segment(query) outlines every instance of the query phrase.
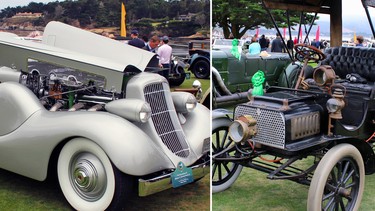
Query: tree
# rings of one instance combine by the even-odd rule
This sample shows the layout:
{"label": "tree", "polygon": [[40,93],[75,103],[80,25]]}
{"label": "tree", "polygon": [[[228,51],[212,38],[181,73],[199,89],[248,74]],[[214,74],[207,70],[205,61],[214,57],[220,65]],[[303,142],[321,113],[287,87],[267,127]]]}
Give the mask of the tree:
{"label": "tree", "polygon": [[55,14],[54,12],[55,16],[55,19],[59,19],[64,13],[64,9],[61,5],[57,5],[55,9]]}
{"label": "tree", "polygon": [[[212,23],[214,27],[218,26],[223,28],[224,37],[228,38],[232,34],[234,38],[240,38],[249,30],[253,30],[261,26],[268,28],[272,28],[274,27],[271,20],[266,11],[263,7],[261,1],[257,0],[213,0],[212,5],[213,5],[212,12]],[[278,10],[272,10],[272,13],[276,21],[277,25],[282,27],[287,25],[286,11]],[[290,21],[291,25],[295,25],[299,22],[300,18],[300,14],[296,12],[290,12]],[[311,19],[311,15],[308,15],[308,19]]]}
{"label": "tree", "polygon": [[206,17],[204,13],[200,13],[198,14],[194,17],[194,21],[195,23],[200,25],[202,29],[206,22]]}
{"label": "tree", "polygon": [[42,12],[42,8],[44,4],[42,3],[38,3],[32,2],[28,4],[27,9],[29,12],[36,13],[40,13]]}

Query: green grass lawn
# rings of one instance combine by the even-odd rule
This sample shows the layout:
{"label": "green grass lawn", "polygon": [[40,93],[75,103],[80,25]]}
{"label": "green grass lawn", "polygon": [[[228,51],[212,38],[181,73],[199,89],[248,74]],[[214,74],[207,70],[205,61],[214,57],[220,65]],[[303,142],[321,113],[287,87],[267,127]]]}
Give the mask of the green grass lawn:
{"label": "green grass lawn", "polygon": [[[73,210],[65,199],[61,191],[57,181],[40,182],[27,178],[2,170],[0,170],[0,210],[5,211],[64,211]],[[195,183],[191,184],[175,189],[171,189],[145,197],[138,197],[132,200],[129,204],[129,210],[210,210],[210,185],[209,176],[207,176]]]}
{"label": "green grass lawn", "polygon": [[210,87],[210,79],[199,79],[195,78],[194,74],[187,70],[186,71],[185,69],[186,73],[190,73],[190,78],[185,80],[180,86],[176,87],[172,87],[172,91],[175,88],[192,88],[192,85],[195,80],[199,80],[201,82],[202,92],[205,93]]}

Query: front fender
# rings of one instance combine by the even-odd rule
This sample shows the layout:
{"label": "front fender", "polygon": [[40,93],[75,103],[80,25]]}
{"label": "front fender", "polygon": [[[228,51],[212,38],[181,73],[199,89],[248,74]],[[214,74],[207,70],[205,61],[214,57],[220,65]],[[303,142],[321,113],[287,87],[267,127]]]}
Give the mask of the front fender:
{"label": "front fender", "polygon": [[201,104],[198,103],[196,108],[191,112],[185,115],[186,121],[186,123],[182,125],[183,130],[189,143],[191,148],[194,152],[199,158],[201,154],[202,155],[203,144],[205,139],[209,139],[211,137],[210,130],[210,123],[211,125],[210,116],[210,111],[206,107]]}
{"label": "front fender", "polygon": [[187,65],[183,62],[178,60],[176,65],[175,63],[174,65],[174,69],[180,66],[180,67],[185,68],[186,66]]}
{"label": "front fender", "polygon": [[143,131],[130,122],[122,118],[112,114],[104,112],[50,112],[46,110],[41,110],[32,115],[27,121],[16,130],[10,134],[0,137],[0,167],[25,176],[39,180],[43,180],[46,178],[49,159],[53,150],[62,140],[66,140],[75,137],[83,137],[91,140],[98,144],[107,154],[116,167],[123,172],[127,174],[141,176],[165,169],[175,167],[168,158],[151,140]]}
{"label": "front fender", "polygon": [[226,118],[230,119],[229,115],[231,115],[234,113],[226,109],[216,109],[212,111],[212,120],[213,120],[221,118]]}
{"label": "front fender", "polygon": [[366,175],[373,174],[375,171],[375,154],[371,144],[368,143],[363,140],[359,139],[355,139],[350,137],[340,137],[334,142],[333,143],[330,147],[332,147],[338,144],[346,143],[350,144],[354,146],[358,149],[362,156],[364,164],[365,164],[365,171]]}
{"label": "front fender", "polygon": [[181,61],[177,61],[177,64],[173,64],[173,68],[171,73],[175,74],[177,73],[181,73],[181,71],[178,71],[178,68],[182,68],[183,71],[187,65],[183,62]]}
{"label": "front fender", "polygon": [[192,69],[192,68],[196,62],[200,60],[204,60],[208,62],[209,63],[210,63],[209,59],[207,57],[200,55],[196,53],[197,54],[194,54],[191,56],[189,70]]}

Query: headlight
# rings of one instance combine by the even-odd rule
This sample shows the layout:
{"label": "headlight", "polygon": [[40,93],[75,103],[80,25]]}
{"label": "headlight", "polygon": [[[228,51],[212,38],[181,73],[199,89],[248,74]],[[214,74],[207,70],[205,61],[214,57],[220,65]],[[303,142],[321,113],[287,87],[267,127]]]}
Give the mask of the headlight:
{"label": "headlight", "polygon": [[201,88],[201,82],[199,80],[195,80],[192,85],[194,89],[195,88]]}
{"label": "headlight", "polygon": [[173,58],[171,58],[175,66],[176,65],[177,65],[179,60],[178,57],[174,56],[171,57]]}
{"label": "headlight", "polygon": [[237,143],[245,141],[250,138],[256,135],[257,131],[256,122],[257,124],[256,119],[249,115],[244,115],[246,116],[242,116],[238,117],[230,126],[229,129],[229,135],[232,140]]}
{"label": "headlight", "polygon": [[140,112],[139,113],[139,117],[140,121],[144,123],[148,121],[149,118],[150,120],[151,114],[151,108],[149,104],[148,103],[144,103],[142,107]]}
{"label": "headlight", "polygon": [[326,104],[326,106],[328,110],[329,113],[333,113],[338,111],[340,108],[340,104],[338,100],[334,98],[332,98],[328,100]]}
{"label": "headlight", "polygon": [[334,83],[335,78],[336,76],[334,71],[330,66],[326,65],[322,65],[314,71],[313,76],[313,77],[315,81],[318,86],[329,86]]}
{"label": "headlight", "polygon": [[191,93],[183,92],[172,92],[171,94],[173,102],[177,112],[180,113],[186,113],[190,112],[194,110],[197,104],[197,101],[195,97]]}
{"label": "headlight", "polygon": [[148,103],[138,99],[118,99],[120,100],[115,100],[110,102],[105,105],[105,109],[109,112],[115,114],[131,121],[135,121],[144,123],[148,121],[148,120],[151,116],[151,108],[149,104]]}
{"label": "headlight", "polygon": [[196,98],[192,95],[190,95],[187,100],[186,103],[186,105],[185,106],[187,111],[190,112],[194,110],[197,104],[197,102]]}
{"label": "headlight", "polygon": [[244,130],[246,130],[246,128],[245,123],[236,120],[230,125],[229,130],[229,134],[231,138],[234,142],[238,143],[242,141],[246,140]]}

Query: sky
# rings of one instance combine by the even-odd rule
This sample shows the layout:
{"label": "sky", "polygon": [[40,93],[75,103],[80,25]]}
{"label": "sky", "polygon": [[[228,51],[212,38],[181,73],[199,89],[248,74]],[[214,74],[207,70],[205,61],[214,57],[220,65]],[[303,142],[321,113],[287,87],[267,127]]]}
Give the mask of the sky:
{"label": "sky", "polygon": [[[0,0],[0,9],[1,9],[5,8],[9,6],[9,7],[24,6],[28,5],[31,2],[35,2],[40,3],[40,2],[44,3],[53,2],[57,0],[32,0],[34,1],[26,0]],[[58,0],[60,1],[62,0]]]}
{"label": "sky", "polygon": [[[347,21],[354,18],[356,19],[359,18],[363,20],[363,18],[366,18],[366,14],[364,9],[360,0],[343,0],[343,8],[342,10],[344,15],[343,18],[343,22]],[[371,17],[371,18],[375,20],[375,8],[369,7],[368,6]],[[329,20],[329,16],[327,15],[318,15],[320,16],[320,20]]]}

